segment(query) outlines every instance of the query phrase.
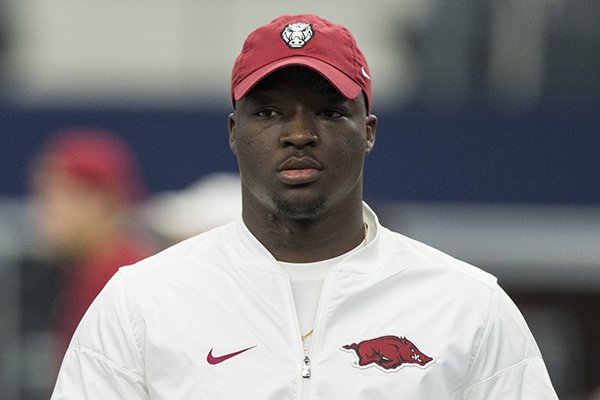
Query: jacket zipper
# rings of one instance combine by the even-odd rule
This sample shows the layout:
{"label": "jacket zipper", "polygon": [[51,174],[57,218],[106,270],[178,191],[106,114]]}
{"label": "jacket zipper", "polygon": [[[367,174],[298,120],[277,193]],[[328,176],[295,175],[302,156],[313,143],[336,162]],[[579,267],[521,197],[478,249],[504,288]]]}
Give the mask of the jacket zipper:
{"label": "jacket zipper", "polygon": [[[299,398],[305,400],[309,399],[309,383],[312,375],[311,360],[312,351],[305,347],[301,339],[302,335],[298,320],[297,313],[293,299],[293,294],[290,281],[287,279],[287,286],[288,298],[291,299],[292,314],[296,322],[297,337],[302,351],[301,369],[300,396]],[[312,334],[311,342],[315,343],[315,334],[318,330],[318,323],[326,294],[327,288],[330,280],[331,270],[325,276],[321,290],[315,316],[315,321],[314,325],[315,333]]]}
{"label": "jacket zipper", "polygon": [[301,385],[302,391],[300,399],[303,400],[307,400],[310,398],[309,396],[311,380],[311,369],[309,352],[308,348],[303,346],[304,357],[302,361],[302,380]]}
{"label": "jacket zipper", "polygon": [[299,345],[302,357],[300,358],[301,364],[301,381],[299,386],[298,399],[308,399],[308,382],[311,374],[310,359],[307,349],[304,348],[304,344],[302,342],[302,333],[300,329],[297,311],[293,299],[293,292],[289,278],[284,277],[287,294],[291,308],[291,315],[294,322],[295,320],[296,332],[295,339]]}
{"label": "jacket zipper", "polygon": [[306,349],[305,351],[305,355],[303,360],[302,377],[306,379],[311,377],[311,370],[310,363],[310,359],[308,355]]}
{"label": "jacket zipper", "polygon": [[323,308],[327,302],[328,297],[329,287],[331,284],[332,277],[332,272],[330,269],[325,275],[322,286],[315,315],[315,318],[313,326],[313,333],[310,340],[311,344],[309,346],[303,347],[304,354],[303,363],[303,388],[302,399],[307,400],[310,398],[309,393],[310,391],[308,387],[314,383],[310,383],[312,374],[311,363],[311,357],[314,358],[315,350],[317,339],[323,327],[320,322],[322,319]]}

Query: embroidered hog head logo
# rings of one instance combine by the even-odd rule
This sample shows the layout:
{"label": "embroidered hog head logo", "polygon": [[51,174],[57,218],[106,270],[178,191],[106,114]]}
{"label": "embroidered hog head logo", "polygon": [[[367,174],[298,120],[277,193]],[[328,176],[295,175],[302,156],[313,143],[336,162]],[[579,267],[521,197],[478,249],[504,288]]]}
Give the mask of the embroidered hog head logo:
{"label": "embroidered hog head logo", "polygon": [[357,344],[345,345],[342,348],[349,351],[354,351],[358,357],[358,367],[364,367],[372,365],[376,365],[386,370],[393,370],[401,367],[407,364],[415,364],[421,367],[425,367],[434,360],[420,351],[412,342],[404,337],[392,336],[385,336],[377,338],[363,341]]}
{"label": "embroidered hog head logo", "polygon": [[305,46],[307,42],[313,37],[312,25],[300,22],[287,25],[282,32],[281,35],[282,38],[290,48],[301,48]]}

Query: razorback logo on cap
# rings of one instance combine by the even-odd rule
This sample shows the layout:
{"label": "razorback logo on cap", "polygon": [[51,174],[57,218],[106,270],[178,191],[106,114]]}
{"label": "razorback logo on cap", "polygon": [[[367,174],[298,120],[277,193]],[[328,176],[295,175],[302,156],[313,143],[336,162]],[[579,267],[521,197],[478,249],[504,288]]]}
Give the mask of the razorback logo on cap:
{"label": "razorback logo on cap", "polygon": [[291,48],[300,48],[304,47],[313,36],[312,25],[306,23],[298,22],[296,23],[288,24],[281,33],[281,37],[287,45]]}
{"label": "razorback logo on cap", "polygon": [[427,356],[422,352],[409,340],[404,337],[393,336],[389,335],[367,340],[342,346],[342,350],[355,352],[358,357],[358,362],[353,364],[357,367],[366,367],[374,365],[382,368],[387,371],[393,371],[398,370],[407,365],[414,365],[423,368],[434,362],[434,358]]}

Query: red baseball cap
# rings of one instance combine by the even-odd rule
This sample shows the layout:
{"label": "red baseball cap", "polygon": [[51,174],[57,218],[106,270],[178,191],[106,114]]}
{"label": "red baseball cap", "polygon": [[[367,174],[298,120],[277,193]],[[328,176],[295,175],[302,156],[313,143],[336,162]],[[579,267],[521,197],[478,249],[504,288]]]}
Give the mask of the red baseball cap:
{"label": "red baseball cap", "polygon": [[37,164],[38,168],[63,171],[81,181],[113,194],[126,201],[136,201],[145,195],[146,191],[141,177],[138,163],[133,151],[123,139],[111,132],[95,128],[81,127],[64,129],[54,132],[46,143],[38,158]]}
{"label": "red baseball cap", "polygon": [[233,104],[247,94],[249,90],[269,74],[281,68],[294,65],[309,67],[322,75],[346,98],[353,99],[363,92],[366,97],[367,111],[370,112],[371,104],[371,81],[369,68],[366,60],[349,30],[342,26],[338,25],[312,14],[288,15],[281,16],[251,32],[244,43],[241,52],[236,59],[233,68],[231,85]]}

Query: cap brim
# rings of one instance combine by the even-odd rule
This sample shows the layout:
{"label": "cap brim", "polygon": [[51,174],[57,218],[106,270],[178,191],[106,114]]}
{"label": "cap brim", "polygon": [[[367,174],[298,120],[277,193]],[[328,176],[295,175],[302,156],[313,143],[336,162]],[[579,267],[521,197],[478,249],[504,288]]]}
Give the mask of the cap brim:
{"label": "cap brim", "polygon": [[349,99],[354,99],[361,93],[362,88],[347,76],[331,65],[317,59],[308,57],[289,57],[266,65],[253,72],[240,82],[233,89],[233,96],[235,101],[239,100],[247,94],[249,90],[268,75],[275,71],[284,67],[296,65],[303,66],[313,69],[324,77],[345,97]]}

